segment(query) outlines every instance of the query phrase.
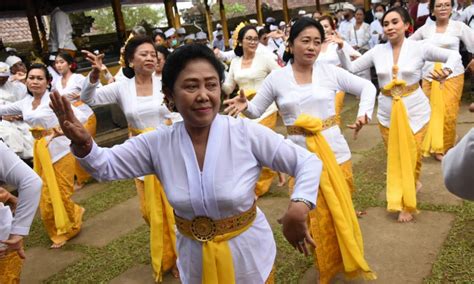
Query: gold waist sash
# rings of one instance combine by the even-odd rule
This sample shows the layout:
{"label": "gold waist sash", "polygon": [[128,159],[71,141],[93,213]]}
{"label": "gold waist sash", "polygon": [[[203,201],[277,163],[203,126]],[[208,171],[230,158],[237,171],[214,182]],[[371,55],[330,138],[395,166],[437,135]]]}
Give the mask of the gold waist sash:
{"label": "gold waist sash", "polygon": [[419,87],[419,83],[416,83],[408,86],[400,85],[396,85],[390,89],[385,88],[381,88],[380,90],[382,94],[386,96],[397,97],[405,97],[411,94],[416,91]]}
{"label": "gold waist sash", "polygon": [[[287,127],[286,126],[288,135],[296,135],[311,136],[315,135],[314,133],[309,131],[302,127],[292,125]],[[322,129],[320,130],[324,130],[332,127],[337,125],[337,118],[336,116],[332,116],[324,120],[322,120]]]}
{"label": "gold waist sash", "polygon": [[30,131],[32,135],[35,140],[38,140],[42,138],[53,134],[53,129],[35,128],[31,128]]}

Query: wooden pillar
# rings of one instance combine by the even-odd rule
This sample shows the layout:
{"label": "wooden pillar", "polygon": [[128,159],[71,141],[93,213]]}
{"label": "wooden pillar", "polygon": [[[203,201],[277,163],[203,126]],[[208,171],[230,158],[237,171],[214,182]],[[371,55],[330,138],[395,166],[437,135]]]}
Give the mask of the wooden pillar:
{"label": "wooden pillar", "polygon": [[223,3],[223,0],[219,0],[219,1],[220,21],[222,26],[224,39],[225,47],[228,48],[229,48],[229,34],[226,16],[225,11],[225,7]]}
{"label": "wooden pillar", "polygon": [[177,29],[181,27],[180,17],[179,12],[177,5],[177,1],[175,0],[173,1],[174,17],[174,27]]}
{"label": "wooden pillar", "polygon": [[258,25],[261,26],[263,25],[263,15],[261,7],[261,0],[256,0],[256,5],[257,17]]}
{"label": "wooden pillar", "polygon": [[119,41],[121,45],[125,42],[126,38],[126,27],[124,21],[123,14],[121,8],[121,4],[120,0],[111,0],[112,8],[114,16],[116,28],[117,36]]}
{"label": "wooden pillar", "polygon": [[316,0],[315,2],[316,6],[316,10],[320,12],[321,12],[320,1],[321,0]]}
{"label": "wooden pillar", "polygon": [[369,11],[371,8],[371,0],[364,0],[364,9],[365,11]]}
{"label": "wooden pillar", "polygon": [[48,48],[49,50],[48,44],[45,27],[42,21],[42,17],[40,13],[39,14],[39,9],[36,9],[36,19],[38,26],[40,34],[40,39],[42,47],[42,52],[44,53],[48,53]]}
{"label": "wooden pillar", "polygon": [[290,20],[288,6],[288,2],[287,0],[283,0],[282,3],[283,14],[285,23],[288,24]]}
{"label": "wooden pillar", "polygon": [[38,52],[38,56],[42,54],[41,42],[39,34],[35,17],[35,11],[36,9],[34,5],[33,0],[27,0],[26,5],[26,7],[27,17],[33,42],[34,49]]}
{"label": "wooden pillar", "polygon": [[173,8],[173,1],[171,0],[164,0],[166,17],[167,17],[168,27],[175,27],[175,18]]}
{"label": "wooden pillar", "polygon": [[212,20],[212,16],[209,4],[208,4],[207,0],[204,0],[205,8],[205,12],[206,22],[208,33],[209,41],[212,42],[213,38],[213,29]]}

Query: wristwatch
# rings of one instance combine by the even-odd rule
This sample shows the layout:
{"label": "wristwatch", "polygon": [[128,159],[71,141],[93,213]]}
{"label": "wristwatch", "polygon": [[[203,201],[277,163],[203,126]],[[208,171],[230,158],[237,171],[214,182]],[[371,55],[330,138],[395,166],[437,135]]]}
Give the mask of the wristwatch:
{"label": "wristwatch", "polygon": [[292,197],[291,202],[301,202],[308,206],[309,209],[311,210],[315,208],[315,206],[309,201],[303,198],[293,198]]}

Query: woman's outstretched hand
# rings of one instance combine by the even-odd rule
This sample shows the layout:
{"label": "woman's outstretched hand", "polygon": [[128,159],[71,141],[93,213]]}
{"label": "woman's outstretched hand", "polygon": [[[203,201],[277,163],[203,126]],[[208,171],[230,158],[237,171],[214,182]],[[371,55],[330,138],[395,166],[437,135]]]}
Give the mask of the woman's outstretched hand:
{"label": "woman's outstretched hand", "polygon": [[247,108],[248,104],[247,99],[245,95],[245,93],[243,89],[239,90],[239,95],[231,99],[228,99],[223,102],[227,106],[224,111],[224,113],[229,115],[235,117]]}
{"label": "woman's outstretched hand", "polygon": [[361,116],[357,118],[354,124],[347,125],[347,127],[354,130],[354,132],[353,139],[356,140],[359,132],[365,124],[366,125],[369,121],[367,114],[363,115],[365,116]]}
{"label": "woman's outstretched hand", "polygon": [[302,202],[291,202],[284,216],[278,221],[283,227],[283,233],[288,242],[296,249],[301,253],[305,253],[305,257],[311,253],[307,245],[316,246],[314,241],[311,237],[310,233],[307,226],[307,217],[310,210],[306,204]]}
{"label": "woman's outstretched hand", "polygon": [[61,128],[64,135],[71,140],[76,155],[80,157],[86,156],[90,151],[92,147],[92,140],[91,136],[81,123],[76,117],[69,101],[66,97],[60,95],[57,91],[53,91],[50,95],[51,100],[50,105],[51,108],[55,113],[58,119]]}
{"label": "woman's outstretched hand", "polygon": [[85,59],[91,63],[92,70],[90,76],[90,82],[93,84],[97,82],[99,78],[101,70],[102,70],[104,54],[95,54],[86,50],[81,50],[85,57]]}

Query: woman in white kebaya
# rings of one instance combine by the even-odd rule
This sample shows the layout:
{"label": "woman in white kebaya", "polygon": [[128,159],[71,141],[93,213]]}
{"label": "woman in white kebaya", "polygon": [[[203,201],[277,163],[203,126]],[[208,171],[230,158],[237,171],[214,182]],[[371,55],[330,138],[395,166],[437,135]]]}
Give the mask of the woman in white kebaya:
{"label": "woman in white kebaya", "polygon": [[422,69],[426,61],[435,61],[446,62],[444,70],[431,74],[438,80],[443,80],[450,74],[460,56],[454,52],[405,38],[405,33],[409,27],[410,18],[405,8],[397,7],[388,10],[382,19],[385,34],[388,40],[387,44],[378,44],[353,62],[343,48],[344,42],[339,38],[333,38],[339,45],[338,53],[343,66],[350,71],[355,73],[375,67],[382,93],[378,98],[378,119],[382,135],[387,147],[388,156],[387,171],[387,198],[389,211],[400,212],[398,219],[401,223],[413,220],[413,215],[416,211],[416,191],[421,185],[418,181],[421,169],[421,146],[428,122],[430,118],[430,105],[418,83],[422,77]]}
{"label": "woman in white kebaya", "polygon": [[[456,139],[456,123],[464,85],[464,74],[465,70],[460,57],[452,68],[452,74],[445,80],[441,86],[430,78],[430,73],[434,70],[446,67],[440,62],[427,61],[423,68],[423,90],[430,99],[432,107],[432,118],[430,124],[430,128],[440,129],[428,137],[429,141],[425,141],[424,149],[424,154],[428,156],[434,153],[436,160],[442,160],[443,156],[449,149],[453,147]],[[459,53],[460,42],[463,42],[469,52],[474,54],[474,30],[462,22],[449,19],[453,9],[454,0],[431,0],[429,5],[431,13],[431,18],[435,21],[428,22],[417,30],[410,38],[413,40],[422,40],[436,46]],[[474,58],[470,63],[470,67],[474,72]],[[438,120],[439,115],[443,121]],[[440,99],[438,104],[437,94]]]}
{"label": "woman in white kebaya", "polygon": [[63,98],[57,97],[53,98],[55,108],[59,113],[66,112],[66,117],[60,121],[66,136],[73,140],[72,147],[76,156],[81,158],[81,164],[100,180],[122,179],[152,174],[157,175],[174,210],[178,230],[177,235],[178,264],[182,283],[266,283],[271,275],[276,253],[276,248],[271,228],[262,212],[256,207],[254,188],[263,165],[296,176],[295,188],[289,207],[282,220],[283,232],[290,244],[302,252],[307,252],[306,244],[313,244],[306,226],[306,216],[315,203],[322,163],[313,155],[265,127],[245,119],[219,115],[221,88],[224,75],[223,67],[210,49],[197,43],[177,48],[168,58],[163,71],[163,89],[169,101],[169,107],[177,109],[183,117],[183,121],[130,139],[123,144],[110,148],[102,148],[97,146],[83,127],[73,116]]}

